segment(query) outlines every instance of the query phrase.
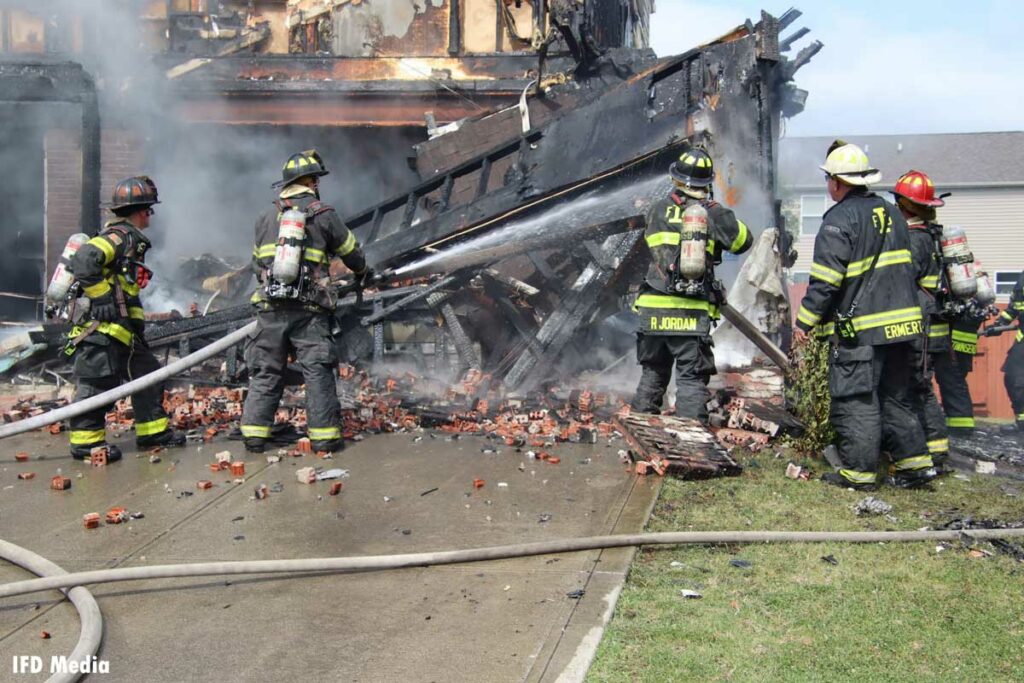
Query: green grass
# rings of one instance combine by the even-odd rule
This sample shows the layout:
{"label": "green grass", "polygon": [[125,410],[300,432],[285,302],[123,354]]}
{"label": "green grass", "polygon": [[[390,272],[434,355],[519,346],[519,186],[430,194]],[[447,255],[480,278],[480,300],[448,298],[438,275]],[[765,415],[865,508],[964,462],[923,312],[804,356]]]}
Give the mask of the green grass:
{"label": "green grass", "polygon": [[[935,543],[849,544],[833,543],[714,547],[643,548],[638,554],[587,681],[1024,681],[1024,565],[1002,554],[976,559],[959,543],[938,554]],[[863,530],[918,529],[969,514],[979,518],[1024,519],[1024,498],[1007,496],[1007,488],[1024,490],[1024,484],[972,475],[969,482],[946,476],[929,491],[902,491],[886,488],[874,494],[894,506],[895,522],[883,517],[857,518],[849,508],[866,494],[829,487],[818,481],[798,482],[784,478],[785,461],[759,453],[741,477],[698,482],[666,481],[647,530],[653,531],[686,530]],[[751,569],[736,569],[728,563],[734,557],[752,562]],[[682,588],[702,592],[700,600],[681,598]],[[839,561],[835,566],[820,559],[829,554]]]}

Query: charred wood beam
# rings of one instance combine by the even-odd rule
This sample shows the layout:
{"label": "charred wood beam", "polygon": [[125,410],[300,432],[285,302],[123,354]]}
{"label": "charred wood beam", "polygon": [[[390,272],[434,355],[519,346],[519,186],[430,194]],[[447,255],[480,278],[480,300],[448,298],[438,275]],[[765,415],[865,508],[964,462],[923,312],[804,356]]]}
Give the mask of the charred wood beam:
{"label": "charred wood beam", "polygon": [[586,323],[597,308],[601,299],[607,292],[605,286],[637,243],[642,231],[636,230],[606,238],[602,248],[601,262],[615,267],[603,267],[596,262],[591,263],[572,285],[571,292],[545,321],[535,337],[544,351],[539,358],[525,355],[521,356],[505,378],[506,385],[513,389],[524,391],[534,387],[568,343],[581,325]]}
{"label": "charred wood beam", "polygon": [[374,324],[411,305],[425,298],[438,291],[454,284],[459,278],[455,276],[447,276],[427,286],[421,286],[419,290],[405,296],[393,303],[379,308],[375,307],[374,312],[360,321],[362,325],[367,326]]}
{"label": "charred wood beam", "polygon": [[536,333],[536,325],[529,322],[517,306],[508,298],[502,282],[486,274],[482,274],[484,289],[488,296],[495,301],[504,317],[520,335],[526,345],[528,351],[538,359],[544,350],[535,337]]}
{"label": "charred wood beam", "polygon": [[478,355],[473,344],[459,320],[451,303],[446,301],[440,305],[440,311],[447,327],[448,334],[451,338],[464,369],[481,367],[481,360]]}

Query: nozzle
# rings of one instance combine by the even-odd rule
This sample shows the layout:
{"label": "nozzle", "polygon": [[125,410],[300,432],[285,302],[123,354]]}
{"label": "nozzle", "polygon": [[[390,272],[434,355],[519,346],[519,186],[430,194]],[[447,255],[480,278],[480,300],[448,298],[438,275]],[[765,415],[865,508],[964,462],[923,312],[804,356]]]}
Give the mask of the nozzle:
{"label": "nozzle", "polygon": [[379,272],[374,272],[367,282],[368,285],[374,286],[382,284],[394,278],[395,272],[393,268],[389,268]]}

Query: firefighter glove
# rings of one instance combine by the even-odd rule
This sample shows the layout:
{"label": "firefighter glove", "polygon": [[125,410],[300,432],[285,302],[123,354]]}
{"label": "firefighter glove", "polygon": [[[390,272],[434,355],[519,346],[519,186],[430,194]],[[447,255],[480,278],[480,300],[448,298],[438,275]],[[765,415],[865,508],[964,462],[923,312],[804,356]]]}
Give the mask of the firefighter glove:
{"label": "firefighter glove", "polygon": [[375,279],[376,275],[373,269],[367,266],[363,271],[356,276],[360,287],[364,287],[375,284]]}
{"label": "firefighter glove", "polygon": [[93,319],[100,322],[111,322],[117,320],[120,316],[118,307],[112,292],[91,299],[91,314]]}

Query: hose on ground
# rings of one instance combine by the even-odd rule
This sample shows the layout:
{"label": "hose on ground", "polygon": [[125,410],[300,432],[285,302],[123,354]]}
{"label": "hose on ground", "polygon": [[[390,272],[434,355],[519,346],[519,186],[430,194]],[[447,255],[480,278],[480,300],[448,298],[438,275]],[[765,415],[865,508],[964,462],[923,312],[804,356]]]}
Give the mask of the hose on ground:
{"label": "hose on ground", "polygon": [[168,379],[181,372],[197,365],[242,341],[248,334],[256,329],[258,322],[254,321],[210,344],[151,373],[92,397],[27,419],[11,423],[0,427],[0,439],[5,438],[50,425],[111,404],[120,399]]}
{"label": "hose on ground", "polygon": [[[103,626],[102,614],[96,601],[91,593],[85,587],[77,586],[64,592],[76,609],[81,623],[81,630],[77,644],[68,657],[68,661],[82,661],[88,659],[97,653],[102,640]],[[46,559],[24,548],[0,539],[0,558],[17,565],[41,577],[56,577],[69,575],[65,570]],[[69,672],[55,672],[46,683],[73,683],[81,678],[82,674]]]}
{"label": "hose on ground", "polygon": [[979,529],[966,531],[956,530],[857,532],[729,531],[701,532],[665,532],[587,537],[459,550],[374,556],[218,562],[104,569],[16,582],[0,585],[0,598],[71,586],[147,579],[254,574],[369,571],[445,565],[641,545],[850,542],[855,543],[945,541],[963,538],[982,539],[1024,537],[1024,529]]}

